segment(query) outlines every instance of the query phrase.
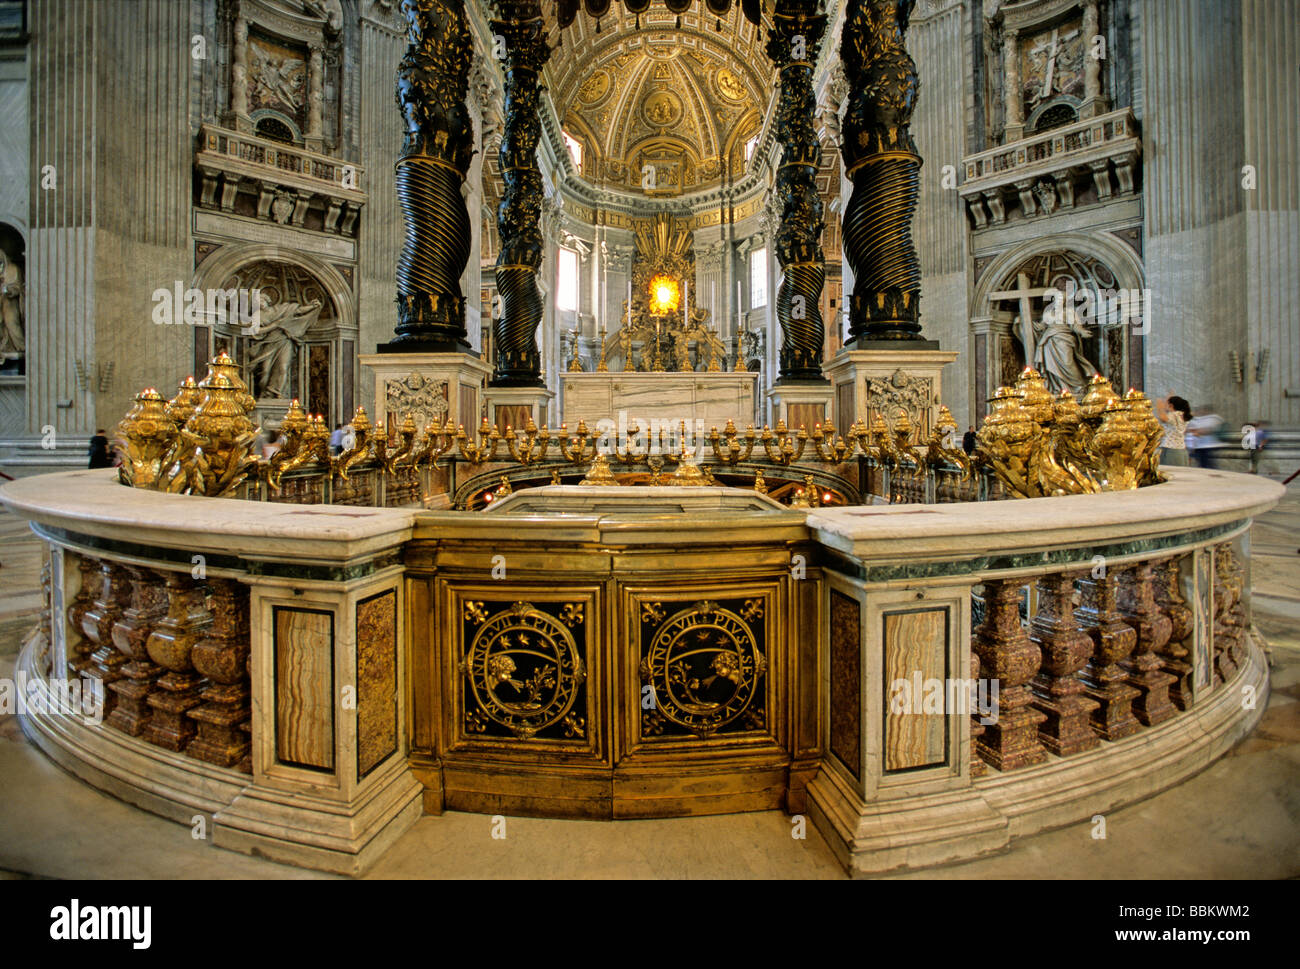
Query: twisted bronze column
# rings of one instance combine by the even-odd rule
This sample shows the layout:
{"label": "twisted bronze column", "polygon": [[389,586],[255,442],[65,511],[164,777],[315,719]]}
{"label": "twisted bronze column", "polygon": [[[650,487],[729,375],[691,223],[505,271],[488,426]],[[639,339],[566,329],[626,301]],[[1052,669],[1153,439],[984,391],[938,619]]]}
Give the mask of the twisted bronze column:
{"label": "twisted bronze column", "polygon": [[774,250],[785,275],[776,299],[776,312],[783,336],[778,383],[824,379],[821,368],[824,328],[819,303],[826,274],[821,239],[824,227],[823,208],[814,178],[822,156],[814,125],[815,101],[812,85],[812,72],[826,27],[826,16],[818,12],[818,0],[778,0],[766,50],[780,75],[780,93],[774,133],[783,151],[775,188],[782,207],[781,223],[775,235]]}
{"label": "twisted bronze column", "polygon": [[843,215],[843,247],[854,276],[847,344],[863,349],[873,341],[919,341],[920,264],[911,235],[911,224],[918,202],[921,159],[908,129],[920,86],[916,66],[903,45],[915,0],[849,0],[841,43],[841,55],[850,84],[842,133],[843,161],[853,188]]}
{"label": "twisted bronze column", "polygon": [[493,32],[504,39],[505,61],[505,118],[499,156],[505,191],[496,216],[501,243],[495,271],[498,289],[502,298],[502,312],[494,327],[497,360],[492,386],[542,386],[536,331],[544,313],[536,278],[543,254],[540,214],[544,194],[541,174],[537,167],[536,150],[541,137],[539,73],[550,55],[538,0],[496,0],[497,19],[490,21]]}
{"label": "twisted bronze column", "polygon": [[470,254],[471,229],[467,207],[461,192],[473,151],[472,125],[465,102],[472,47],[463,0],[403,0],[402,9],[408,21],[408,47],[398,69],[397,98],[404,122],[405,138],[395,175],[398,200],[405,219],[405,237],[397,269],[398,322],[394,340],[379,347],[380,352],[472,352],[465,331],[465,300],[459,284]]}

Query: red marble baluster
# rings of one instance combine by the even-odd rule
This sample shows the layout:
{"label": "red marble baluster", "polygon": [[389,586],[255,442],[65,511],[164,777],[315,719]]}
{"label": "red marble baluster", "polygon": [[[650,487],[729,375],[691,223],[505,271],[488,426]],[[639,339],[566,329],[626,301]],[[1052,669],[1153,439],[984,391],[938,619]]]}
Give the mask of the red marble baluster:
{"label": "red marble baluster", "polygon": [[[980,720],[982,715],[977,706],[971,717],[971,753],[970,770],[972,778],[987,774],[987,765],[979,754],[978,749],[979,738],[984,734],[986,727]],[[972,682],[978,684],[981,666],[978,656],[973,650],[970,655],[971,671],[970,675]],[[978,685],[975,692],[978,696]]]}
{"label": "red marble baluster", "polygon": [[1038,610],[1030,625],[1030,638],[1039,646],[1043,657],[1041,669],[1031,683],[1035,707],[1044,713],[1047,719],[1039,728],[1039,740],[1053,753],[1064,756],[1080,753],[1099,745],[1100,740],[1092,726],[1092,716],[1101,704],[1085,695],[1085,685],[1077,675],[1087,662],[1093,651],[1092,637],[1078,626],[1073,611],[1074,581],[1084,573],[1073,572],[1044,576],[1037,581]]}
{"label": "red marble baluster", "polygon": [[198,735],[185,750],[188,756],[225,767],[238,765],[247,758],[250,750],[250,731],[240,729],[251,716],[250,698],[251,693],[247,662],[250,656],[248,591],[236,581],[216,578],[211,584],[210,610],[213,622],[210,631],[193,647],[191,659],[195,669],[206,677],[210,683],[201,691],[202,704],[187,713],[197,723]]}
{"label": "red marble baluster", "polygon": [[154,662],[167,671],[158,681],[158,690],[148,699],[154,713],[144,737],[150,742],[174,751],[184,750],[196,735],[197,727],[186,714],[200,703],[199,689],[204,680],[194,671],[191,655],[193,648],[210,627],[211,619],[206,607],[205,587],[185,573],[170,572],[166,574],[167,615],[157,625],[147,643],[147,650]]}
{"label": "red marble baluster", "polygon": [[130,603],[112,628],[112,642],[128,660],[121,668],[122,677],[108,685],[117,698],[107,723],[133,736],[140,736],[151,714],[147,700],[163,670],[149,659],[146,644],[154,625],[166,615],[167,600],[161,577],[143,568],[128,565],[125,569],[130,583]]}
{"label": "red marble baluster", "polygon": [[116,693],[109,688],[111,684],[124,676],[121,670],[128,658],[113,643],[111,632],[113,626],[122,616],[131,603],[130,576],[122,566],[106,560],[101,565],[101,587],[94,600],[82,617],[82,630],[88,640],[95,646],[90,665],[84,672],[87,684],[101,701],[103,716],[110,716],[117,700]]}
{"label": "red marble baluster", "polygon": [[1159,652],[1163,671],[1175,677],[1175,681],[1170,687],[1170,698],[1179,710],[1188,710],[1192,703],[1192,678],[1193,666],[1186,642],[1194,631],[1194,615],[1181,593],[1180,582],[1180,566],[1177,558],[1169,558],[1156,566],[1155,596],[1158,606],[1171,620],[1171,634],[1169,640]]}
{"label": "red marble baluster", "polygon": [[1093,642],[1092,654],[1081,675],[1087,696],[1097,701],[1100,707],[1092,715],[1093,727],[1104,740],[1118,740],[1132,735],[1141,729],[1132,711],[1132,702],[1141,692],[1127,683],[1127,673],[1118,663],[1131,653],[1137,643],[1137,632],[1123,621],[1115,606],[1116,580],[1113,574],[1107,573],[1100,577],[1086,576],[1077,580],[1083,601],[1075,611],[1076,622],[1087,631]]}
{"label": "red marble baluster", "polygon": [[1129,673],[1128,682],[1142,692],[1133,704],[1134,714],[1143,725],[1152,726],[1172,718],[1177,713],[1168,695],[1175,678],[1161,670],[1161,659],[1157,654],[1169,640],[1172,625],[1170,619],[1159,610],[1154,598],[1154,572],[1151,563],[1140,563],[1124,568],[1118,577],[1117,606],[1126,623],[1137,631],[1136,645],[1130,656],[1119,664]]}
{"label": "red marble baluster", "polygon": [[1030,639],[1021,625],[1019,611],[1022,584],[1012,580],[986,580],[984,584],[985,621],[974,631],[973,646],[985,675],[994,677],[1000,682],[996,723],[987,725],[985,732],[975,743],[982,758],[999,770],[1012,770],[1046,760],[1047,752],[1038,739],[1038,726],[1047,718],[1031,705],[1032,693],[1026,685],[1038,671],[1041,661],[1040,649]]}
{"label": "red marble baluster", "polygon": [[68,634],[68,673],[80,677],[92,664],[91,657],[95,645],[86,639],[82,625],[85,614],[91,607],[102,586],[100,563],[92,558],[77,555],[76,562],[80,575],[80,587],[67,611],[67,618],[71,628]]}

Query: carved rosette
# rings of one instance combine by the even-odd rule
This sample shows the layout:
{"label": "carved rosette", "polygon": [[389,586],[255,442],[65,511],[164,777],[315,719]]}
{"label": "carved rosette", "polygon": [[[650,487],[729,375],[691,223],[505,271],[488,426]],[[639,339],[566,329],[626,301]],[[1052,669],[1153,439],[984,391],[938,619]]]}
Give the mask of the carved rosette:
{"label": "carved rosette", "polygon": [[464,322],[465,301],[459,283],[469,257],[471,239],[469,215],[461,191],[473,152],[473,126],[465,101],[472,55],[472,42],[463,0],[406,0],[401,7],[407,19],[408,47],[397,72],[397,100],[403,119],[405,138],[396,169],[397,196],[405,218],[405,237],[397,268],[398,323],[394,340],[380,348],[389,352],[468,352]]}
{"label": "carved rosette", "polygon": [[541,212],[544,195],[542,176],[537,166],[536,150],[541,137],[539,75],[550,54],[538,0],[498,0],[492,30],[505,41],[505,123],[498,156],[505,190],[496,216],[501,243],[495,273],[503,309],[495,324],[496,370],[491,383],[495,386],[542,386],[536,332],[544,311],[536,279],[543,255]]}
{"label": "carved rosette", "polygon": [[841,55],[850,84],[842,133],[842,152],[852,191],[843,215],[843,246],[856,281],[850,308],[849,343],[871,340],[919,340],[920,263],[911,236],[911,224],[918,203],[921,160],[908,129],[920,86],[916,66],[905,47],[905,37],[914,0],[850,0],[842,33]]}
{"label": "carved rosette", "polygon": [[465,602],[465,626],[475,631],[458,668],[465,679],[464,729],[470,734],[507,732],[518,739],[530,739],[554,727],[567,739],[586,737],[585,681],[588,673],[575,631],[585,623],[584,602],[548,604],[557,614],[540,609],[530,602],[518,601],[489,616],[482,602]]}
{"label": "carved rosette", "polygon": [[778,0],[766,50],[780,75],[780,90],[774,133],[782,149],[782,161],[776,177],[776,193],[781,205],[781,220],[774,239],[774,250],[785,275],[777,294],[776,313],[784,336],[780,354],[779,382],[823,379],[821,360],[825,328],[819,309],[825,274],[824,256],[821,241],[824,227],[823,208],[814,178],[822,156],[815,126],[816,106],[812,83],[812,68],[817,59],[826,25],[826,17],[818,13],[816,0]]}
{"label": "carved rosette", "polygon": [[1046,751],[1038,738],[1038,727],[1047,717],[1031,705],[1033,695],[1027,685],[1039,670],[1042,658],[1038,645],[1029,638],[1020,622],[1021,585],[1014,580],[988,580],[984,584],[985,619],[974,631],[972,649],[979,656],[982,674],[999,680],[998,704],[995,721],[975,743],[982,757],[998,770],[1011,770],[1038,763],[1046,759]]}
{"label": "carved rosette", "polygon": [[660,603],[643,604],[642,623],[656,622],[643,649],[639,670],[643,684],[650,687],[656,700],[654,709],[643,715],[643,735],[657,735],[671,727],[707,740],[721,731],[763,729],[766,724],[764,681],[768,665],[762,647],[765,600],[755,598],[726,604],[707,600],[693,603],[665,618]]}

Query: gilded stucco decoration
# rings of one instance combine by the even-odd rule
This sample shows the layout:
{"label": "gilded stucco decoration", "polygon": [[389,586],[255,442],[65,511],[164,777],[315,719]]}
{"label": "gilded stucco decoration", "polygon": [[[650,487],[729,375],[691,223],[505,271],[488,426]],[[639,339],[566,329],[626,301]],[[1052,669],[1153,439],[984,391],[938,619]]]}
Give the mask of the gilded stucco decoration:
{"label": "gilded stucco decoration", "polygon": [[[546,82],[560,108],[563,128],[584,144],[584,175],[615,186],[662,196],[705,189],[742,172],[746,164],[744,145],[756,133],[775,86],[770,66],[762,51],[762,35],[734,11],[723,20],[720,34],[711,15],[704,25],[692,10],[682,15],[680,28],[672,16],[653,7],[641,15],[639,31],[636,18],[614,4],[597,34],[594,21],[584,12],[565,30],[546,70]],[[651,185],[646,183],[646,166],[655,171]]]}

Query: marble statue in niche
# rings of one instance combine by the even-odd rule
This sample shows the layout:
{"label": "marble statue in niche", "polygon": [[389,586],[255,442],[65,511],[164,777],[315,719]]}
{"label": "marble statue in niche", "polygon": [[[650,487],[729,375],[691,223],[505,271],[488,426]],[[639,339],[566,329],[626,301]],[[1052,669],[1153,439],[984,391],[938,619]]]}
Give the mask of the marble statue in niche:
{"label": "marble statue in niche", "polygon": [[19,358],[25,354],[25,317],[24,306],[25,294],[22,268],[0,249],[0,361]]}
{"label": "marble statue in niche", "polygon": [[269,296],[262,292],[259,298],[260,313],[256,326],[250,329],[249,335],[253,338],[249,368],[253,375],[254,396],[258,398],[283,398],[289,396],[290,370],[297,347],[301,345],[307,333],[317,322],[323,307],[322,301],[316,298],[305,304],[285,302],[273,306]]}
{"label": "marble statue in niche", "polygon": [[1087,392],[1088,380],[1099,369],[1084,356],[1083,341],[1093,334],[1078,314],[1064,299],[1048,301],[1039,320],[1034,322],[1034,366],[1046,379],[1050,390],[1055,393],[1068,388],[1078,400]]}

